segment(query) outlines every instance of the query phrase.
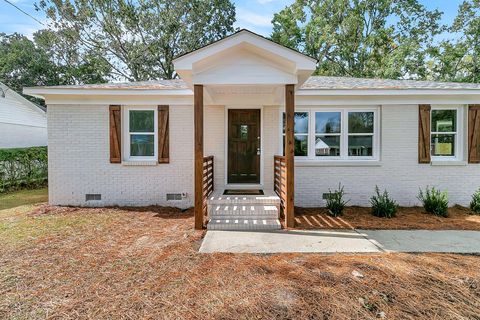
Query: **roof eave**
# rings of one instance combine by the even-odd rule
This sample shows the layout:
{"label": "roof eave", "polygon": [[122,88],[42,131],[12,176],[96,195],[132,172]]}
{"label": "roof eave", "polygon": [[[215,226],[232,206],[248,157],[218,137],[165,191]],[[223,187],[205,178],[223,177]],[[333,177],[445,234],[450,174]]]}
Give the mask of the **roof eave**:
{"label": "roof eave", "polygon": [[43,98],[48,95],[103,95],[124,95],[128,96],[141,95],[157,96],[159,95],[178,96],[193,95],[193,92],[189,89],[138,89],[128,88],[106,89],[98,89],[76,88],[57,88],[35,87],[27,87],[23,89],[24,94],[40,98]]}
{"label": "roof eave", "polygon": [[301,89],[297,91],[296,95],[307,96],[383,96],[394,95],[398,96],[419,95],[480,95],[480,89],[315,89]]}

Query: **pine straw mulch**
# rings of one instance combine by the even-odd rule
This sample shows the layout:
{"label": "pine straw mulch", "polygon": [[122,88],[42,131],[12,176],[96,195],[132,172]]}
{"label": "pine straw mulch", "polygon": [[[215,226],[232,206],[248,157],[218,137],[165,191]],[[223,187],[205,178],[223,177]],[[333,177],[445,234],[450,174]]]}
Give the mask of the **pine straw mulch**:
{"label": "pine straw mulch", "polygon": [[[389,254],[353,255],[286,254],[264,255],[240,254],[201,254],[197,252],[203,233],[193,230],[192,212],[180,213],[177,209],[165,208],[123,209],[115,208],[94,209],[39,206],[33,213],[0,217],[0,318],[97,319],[101,318],[200,319],[365,319],[383,317],[390,319],[480,319],[480,257],[448,254]],[[20,230],[38,230],[34,233],[16,232]],[[364,277],[353,276],[352,271],[360,272]]]}
{"label": "pine straw mulch", "polygon": [[449,215],[445,218],[426,213],[421,207],[400,207],[395,218],[382,218],[376,217],[371,214],[371,208],[351,206],[353,207],[346,207],[343,214],[338,217],[331,217],[325,208],[305,208],[295,207],[295,213],[296,227],[302,229],[415,229],[438,230],[480,230],[480,215],[473,215],[468,208],[457,206],[449,208]]}

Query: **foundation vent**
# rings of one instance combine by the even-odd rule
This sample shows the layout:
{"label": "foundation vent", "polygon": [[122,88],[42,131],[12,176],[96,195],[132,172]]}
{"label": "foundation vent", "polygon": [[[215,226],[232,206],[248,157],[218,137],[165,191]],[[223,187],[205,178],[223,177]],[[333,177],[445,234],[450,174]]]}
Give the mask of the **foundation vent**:
{"label": "foundation vent", "polygon": [[166,197],[167,201],[173,201],[182,200],[182,194],[180,193],[170,193],[166,194]]}
{"label": "foundation vent", "polygon": [[85,195],[86,201],[97,201],[101,200],[101,194],[87,194]]}

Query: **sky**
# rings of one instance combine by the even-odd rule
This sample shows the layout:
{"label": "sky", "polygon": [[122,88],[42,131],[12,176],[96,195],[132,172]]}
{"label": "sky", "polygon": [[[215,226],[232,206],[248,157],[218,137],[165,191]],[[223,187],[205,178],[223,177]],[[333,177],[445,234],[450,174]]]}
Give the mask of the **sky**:
{"label": "sky", "polygon": [[[236,6],[236,13],[237,21],[234,26],[241,28],[245,28],[265,36],[269,36],[272,30],[271,23],[274,13],[293,3],[293,0],[233,0]],[[31,38],[34,32],[44,27],[41,24],[21,12],[9,4],[4,0],[0,0],[0,31],[9,34],[15,32],[21,33]],[[429,9],[439,9],[444,12],[442,23],[450,24],[456,16],[458,7],[462,0],[419,0]],[[7,0],[13,3],[26,12],[30,14],[40,21],[46,21],[45,15],[41,12],[35,11],[34,3],[39,2],[34,0]]]}

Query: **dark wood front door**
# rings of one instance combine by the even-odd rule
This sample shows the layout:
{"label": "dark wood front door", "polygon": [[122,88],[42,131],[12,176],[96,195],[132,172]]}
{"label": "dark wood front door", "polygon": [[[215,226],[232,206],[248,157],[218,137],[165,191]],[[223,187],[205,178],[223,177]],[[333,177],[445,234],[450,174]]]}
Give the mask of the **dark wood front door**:
{"label": "dark wood front door", "polygon": [[249,183],[256,184],[260,183],[260,117],[260,109],[228,109],[228,183]]}

